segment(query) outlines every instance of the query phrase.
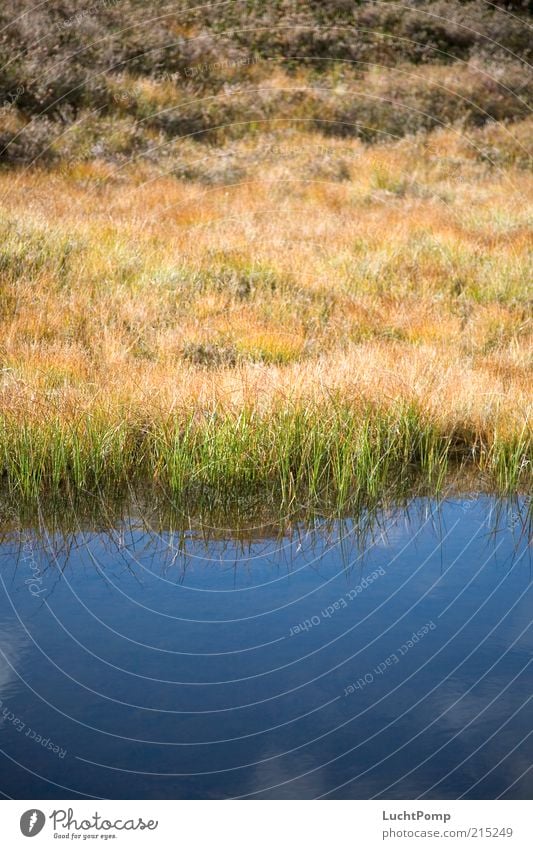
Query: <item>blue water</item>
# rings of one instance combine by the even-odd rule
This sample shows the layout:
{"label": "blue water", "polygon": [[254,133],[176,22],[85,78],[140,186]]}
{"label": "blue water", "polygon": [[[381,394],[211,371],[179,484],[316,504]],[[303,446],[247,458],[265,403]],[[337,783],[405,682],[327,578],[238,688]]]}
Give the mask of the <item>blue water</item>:
{"label": "blue water", "polygon": [[181,534],[149,531],[135,518],[109,532],[80,531],[65,538],[23,531],[9,536],[0,547],[0,792],[11,798],[405,798],[530,798],[533,790],[533,696],[531,558],[520,514],[524,504],[500,504],[488,496],[437,503],[419,498],[404,509],[378,514],[364,535],[359,521],[296,527],[281,539],[260,528],[245,542],[201,528]]}

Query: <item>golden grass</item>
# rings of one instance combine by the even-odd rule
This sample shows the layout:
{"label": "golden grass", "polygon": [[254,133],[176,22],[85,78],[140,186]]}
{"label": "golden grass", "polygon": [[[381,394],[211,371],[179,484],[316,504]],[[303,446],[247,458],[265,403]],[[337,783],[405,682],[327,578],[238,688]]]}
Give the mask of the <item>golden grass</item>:
{"label": "golden grass", "polygon": [[199,159],[240,165],[239,178],[209,185],[164,174],[144,161],[120,169],[101,161],[75,163],[57,170],[0,173],[1,240],[0,247],[0,401],[4,418],[23,424],[57,420],[70,423],[105,412],[139,423],[216,411],[268,410],[299,403],[319,406],[334,396],[356,409],[369,404],[386,411],[399,403],[413,405],[442,433],[463,433],[470,448],[530,434],[532,342],[531,307],[531,175],[507,159],[504,166],[490,165],[483,150],[522,146],[524,126],[477,131],[469,141],[452,129],[371,149],[350,140],[328,140],[298,131],[234,142],[222,150],[184,144],[181,158],[190,165]]}

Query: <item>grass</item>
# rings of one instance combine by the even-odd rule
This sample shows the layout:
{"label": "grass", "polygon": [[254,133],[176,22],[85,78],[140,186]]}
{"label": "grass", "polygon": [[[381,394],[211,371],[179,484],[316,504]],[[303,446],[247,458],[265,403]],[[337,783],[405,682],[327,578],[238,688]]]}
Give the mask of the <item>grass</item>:
{"label": "grass", "polygon": [[[525,196],[532,179],[513,159],[497,169],[477,156],[486,136],[506,144],[508,131],[479,131],[474,147],[453,131],[440,131],[427,138],[366,147],[358,141],[320,141],[312,134],[296,132],[237,142],[228,150],[247,172],[247,179],[230,188],[199,186],[189,179],[162,176],[155,165],[116,169],[101,161],[65,169],[16,170],[0,175],[3,238],[0,247],[0,473],[12,499],[29,502],[61,495],[156,485],[176,498],[227,502],[262,497],[287,509],[324,502],[343,510],[351,502],[418,481],[437,491],[453,469],[469,465],[488,485],[505,492],[521,491],[531,483],[531,364],[530,241]],[[343,160],[350,179],[314,179],[309,170]],[[263,145],[279,153],[266,163],[259,157]]]}
{"label": "grass", "polygon": [[516,492],[531,476],[527,461],[532,449],[528,436],[493,434],[491,442],[484,443],[477,433],[445,431],[412,404],[392,404],[388,409],[367,404],[353,405],[338,397],[318,404],[285,404],[262,412],[248,407],[237,412],[209,413],[200,420],[197,412],[140,422],[126,412],[105,415],[102,411],[73,420],[57,416],[24,424],[4,416],[0,425],[0,456],[10,502],[25,504],[37,503],[43,498],[74,498],[91,493],[111,498],[127,489],[152,486],[167,494],[176,503],[194,505],[223,505],[229,510],[244,501],[258,499],[277,506],[282,513],[327,507],[341,513],[365,499],[375,501],[385,494],[406,492],[416,484],[438,494],[452,472],[462,463],[478,469],[499,492]]}
{"label": "grass", "polygon": [[[129,488],[152,488],[189,503],[227,504],[262,499],[287,511],[325,503],[342,512],[357,502],[417,484],[438,492],[458,469],[503,492],[523,492],[532,482],[531,375],[533,343],[531,316],[531,128],[522,60],[529,56],[525,3],[513,4],[513,15],[481,2],[428,4],[365,3],[349,9],[341,3],[234,3],[191,10],[188,3],[148,23],[142,3],[101,4],[77,19],[71,0],[26,15],[18,25],[10,2],[2,12],[6,104],[0,110],[0,413],[0,478],[9,500],[29,504],[101,491],[115,497]],[[32,42],[41,44],[37,68],[32,62]]]}

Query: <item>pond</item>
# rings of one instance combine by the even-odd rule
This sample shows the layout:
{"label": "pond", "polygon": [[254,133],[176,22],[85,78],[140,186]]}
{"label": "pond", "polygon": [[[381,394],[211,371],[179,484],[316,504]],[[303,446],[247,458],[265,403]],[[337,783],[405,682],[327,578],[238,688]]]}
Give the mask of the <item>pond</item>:
{"label": "pond", "polygon": [[408,505],[344,520],[296,522],[281,534],[268,525],[250,529],[246,534],[193,526],[179,531],[150,527],[137,514],[107,530],[85,527],[63,534],[42,528],[5,532],[0,549],[0,790],[6,797],[30,799],[130,798],[363,798],[531,798],[533,783],[532,697],[533,693],[531,560],[527,530],[527,499],[504,501],[480,494],[441,501],[416,497]]}

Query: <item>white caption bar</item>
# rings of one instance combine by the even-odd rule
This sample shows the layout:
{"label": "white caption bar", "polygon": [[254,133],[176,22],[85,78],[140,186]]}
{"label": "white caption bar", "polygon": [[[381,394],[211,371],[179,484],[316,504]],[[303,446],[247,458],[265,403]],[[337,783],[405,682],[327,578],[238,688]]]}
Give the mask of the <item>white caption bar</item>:
{"label": "white caption bar", "polygon": [[531,802],[523,801],[203,801],[10,801],[0,802],[0,829],[5,847],[66,845],[67,841],[87,845],[127,847],[201,847],[221,849],[276,849],[284,847],[304,847],[308,849],[324,849],[331,846],[346,847],[432,847],[493,846],[523,848],[531,846]]}

